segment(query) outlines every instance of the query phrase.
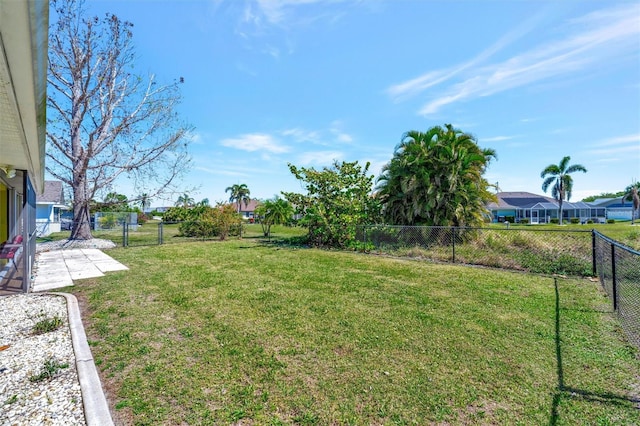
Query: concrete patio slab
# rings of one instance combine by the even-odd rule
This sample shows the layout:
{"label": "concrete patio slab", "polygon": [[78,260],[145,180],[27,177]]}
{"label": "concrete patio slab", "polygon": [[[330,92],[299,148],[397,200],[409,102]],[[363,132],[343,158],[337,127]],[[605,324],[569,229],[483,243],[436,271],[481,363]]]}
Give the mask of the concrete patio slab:
{"label": "concrete patio slab", "polygon": [[103,276],[105,272],[125,270],[129,270],[126,266],[117,261],[98,249],[73,249],[71,250],[61,250],[39,253],[36,262],[36,272],[35,277],[32,282],[32,291],[37,292],[72,286],[74,280],[84,279]]}

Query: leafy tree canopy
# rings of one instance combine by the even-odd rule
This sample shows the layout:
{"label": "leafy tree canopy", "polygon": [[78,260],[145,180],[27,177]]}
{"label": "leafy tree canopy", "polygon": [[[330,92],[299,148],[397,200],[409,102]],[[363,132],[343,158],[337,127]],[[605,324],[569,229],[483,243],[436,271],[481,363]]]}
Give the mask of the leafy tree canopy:
{"label": "leafy tree canopy", "polygon": [[270,233],[270,229],[272,225],[287,224],[291,221],[294,213],[294,207],[286,200],[277,196],[272,199],[263,201],[256,208],[255,212],[260,222],[264,236],[268,236]]}
{"label": "leafy tree canopy", "polygon": [[631,221],[631,225],[634,225],[636,218],[640,217],[640,182],[635,182],[627,187],[624,192],[623,196],[623,200],[631,201],[632,205]]}
{"label": "leafy tree canopy", "polygon": [[608,198],[619,198],[624,196],[626,192],[622,191],[618,191],[620,192],[612,193],[602,193],[598,195],[594,195],[586,197],[581,200],[584,202],[591,202],[597,200],[595,199]]}
{"label": "leafy tree canopy", "polygon": [[552,195],[558,202],[558,215],[561,225],[563,216],[563,202],[571,198],[573,186],[573,181],[571,174],[579,171],[585,173],[588,171],[582,164],[576,164],[570,165],[570,156],[564,156],[558,165],[554,164],[549,165],[541,172],[541,176],[544,180],[542,186],[543,191],[546,192],[550,187]]}
{"label": "leafy tree canopy", "polygon": [[109,192],[111,193],[106,194],[102,202],[95,202],[91,204],[91,212],[126,212],[135,210],[129,203],[128,196],[114,192]]}
{"label": "leafy tree canopy", "polygon": [[242,224],[241,216],[237,213],[234,206],[230,204],[224,204],[218,203],[215,207],[210,206],[206,198],[200,202],[190,207],[176,206],[171,208],[164,214],[163,221],[168,223],[175,222],[180,222],[179,231],[182,236],[209,238],[216,236],[223,240],[227,238],[232,232],[240,233]]}
{"label": "leafy tree canopy", "polygon": [[310,244],[321,246],[329,246],[345,248],[355,243],[357,226],[362,225],[376,223],[379,217],[379,203],[371,194],[374,175],[368,175],[369,163],[362,167],[356,162],[336,162],[330,167],[325,167],[320,170],[312,168],[299,168],[289,163],[289,169],[296,178],[302,182],[306,190],[306,194],[283,192],[284,198],[295,206],[298,213],[304,215],[299,223],[308,228],[308,240]]}
{"label": "leafy tree canopy", "polygon": [[246,208],[251,200],[250,195],[250,191],[246,184],[235,184],[226,188],[224,192],[230,192],[229,202],[236,203],[237,212],[240,212],[241,208],[241,203],[245,203],[244,204]]}
{"label": "leafy tree canopy", "polygon": [[494,150],[480,148],[473,136],[446,123],[445,127],[435,126],[425,132],[413,131],[406,132],[395,149],[393,159],[383,167],[382,173],[377,182],[377,196],[382,204],[384,219],[391,224],[439,226],[478,226],[482,224],[487,214],[486,203],[496,198],[489,190],[490,186],[483,176],[487,166],[496,155]]}
{"label": "leafy tree canopy", "polygon": [[195,199],[187,192],[182,193],[177,199],[174,206],[178,207],[189,208],[195,205]]}

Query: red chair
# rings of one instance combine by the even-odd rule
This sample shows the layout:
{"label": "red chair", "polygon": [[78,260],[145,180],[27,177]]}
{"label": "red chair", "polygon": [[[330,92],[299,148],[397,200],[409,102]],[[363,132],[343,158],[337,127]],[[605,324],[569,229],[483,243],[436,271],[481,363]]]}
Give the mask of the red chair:
{"label": "red chair", "polygon": [[15,257],[18,251],[22,246],[23,239],[22,235],[16,235],[10,243],[6,242],[0,245],[0,259],[6,259],[9,261],[13,262],[14,268],[18,271],[16,262]]}

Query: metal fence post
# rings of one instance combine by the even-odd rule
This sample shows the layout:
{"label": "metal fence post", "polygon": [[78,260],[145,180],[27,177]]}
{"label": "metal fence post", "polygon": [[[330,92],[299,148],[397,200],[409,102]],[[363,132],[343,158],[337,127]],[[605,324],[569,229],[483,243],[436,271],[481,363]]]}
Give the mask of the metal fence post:
{"label": "metal fence post", "polygon": [[455,263],[455,244],[456,232],[456,228],[454,227],[451,228],[452,232],[452,263]]}
{"label": "metal fence post", "polygon": [[616,271],[615,250],[615,246],[612,242],[611,247],[611,257],[612,279],[612,289],[613,307],[613,311],[617,311],[618,307],[617,288]]}
{"label": "metal fence post", "polygon": [[597,266],[596,245],[596,232],[593,228],[591,232],[592,236],[592,276],[596,277],[597,273]]}
{"label": "metal fence post", "polygon": [[363,225],[362,230],[363,228],[363,239],[362,252],[366,252],[365,253],[367,252],[366,246],[367,248],[366,230],[367,225]]}
{"label": "metal fence post", "polygon": [[123,223],[123,247],[127,247],[127,224],[125,220]]}
{"label": "metal fence post", "polygon": [[161,245],[163,244],[163,222],[159,222],[161,223],[158,223],[158,244]]}

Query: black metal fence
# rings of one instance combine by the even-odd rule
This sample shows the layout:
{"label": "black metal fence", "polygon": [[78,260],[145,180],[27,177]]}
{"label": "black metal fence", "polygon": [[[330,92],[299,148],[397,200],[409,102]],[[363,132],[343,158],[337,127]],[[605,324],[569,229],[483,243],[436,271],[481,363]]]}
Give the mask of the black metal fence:
{"label": "black metal fence", "polygon": [[593,230],[541,230],[526,228],[482,228],[420,227],[376,225],[361,227],[358,232],[358,248],[364,251],[395,256],[418,258],[436,261],[488,266],[536,273],[591,277],[598,276],[600,283],[612,302],[614,312],[619,316],[621,323],[631,342],[640,348],[640,253]]}
{"label": "black metal fence", "polygon": [[592,251],[592,231],[538,230],[527,228],[485,228],[398,226],[375,225],[362,227],[358,231],[359,249],[384,254],[427,259],[437,261],[487,266],[539,273],[586,276],[595,275]]}
{"label": "black metal fence", "polygon": [[[145,246],[177,243],[193,241],[209,241],[221,239],[221,230],[209,222],[193,221],[184,221],[180,222],[156,222],[141,224],[123,223],[115,224],[110,229],[92,230],[93,237],[111,240],[119,246],[124,247]],[[234,225],[224,230],[225,238],[251,237],[268,239],[279,237],[272,233],[265,235],[261,232],[256,232],[254,228],[249,229],[246,225]]]}
{"label": "black metal fence", "polygon": [[596,231],[593,232],[594,237],[593,242],[594,260],[598,277],[603,288],[612,301],[613,308],[620,320],[623,328],[631,342],[640,348],[640,252],[625,246],[616,241],[609,238]]}

